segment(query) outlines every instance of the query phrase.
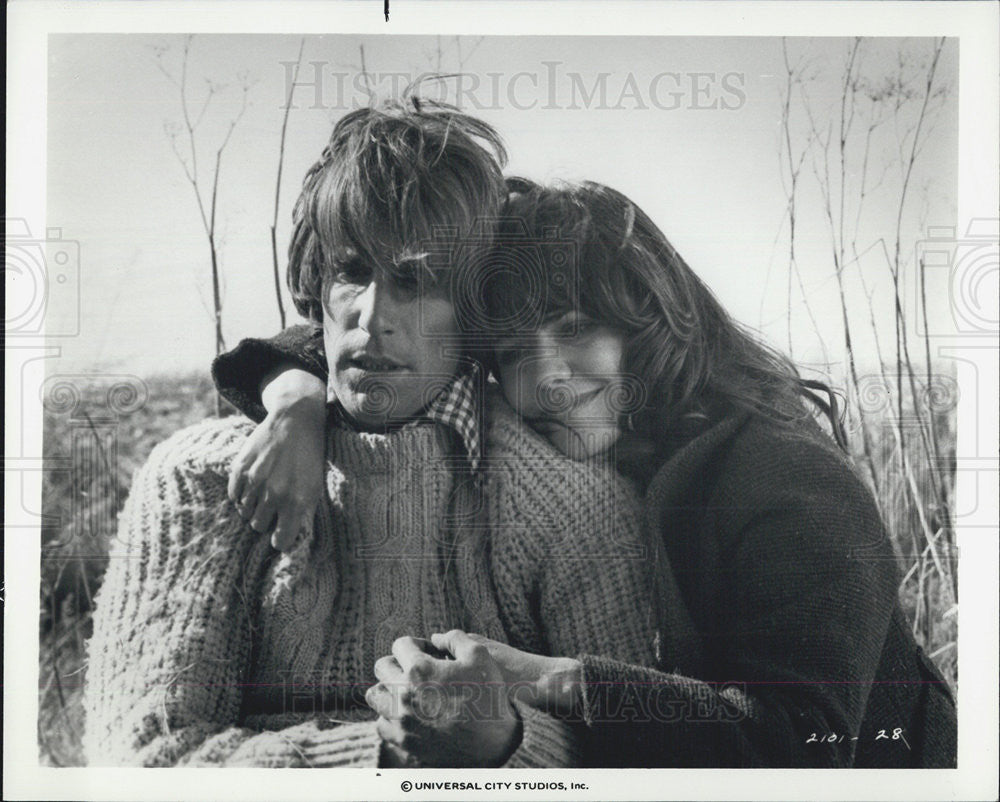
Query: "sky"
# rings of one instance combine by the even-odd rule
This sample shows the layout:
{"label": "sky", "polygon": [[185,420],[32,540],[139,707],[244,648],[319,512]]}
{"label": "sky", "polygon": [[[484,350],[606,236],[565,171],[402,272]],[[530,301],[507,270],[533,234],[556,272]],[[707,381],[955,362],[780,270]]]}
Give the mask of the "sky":
{"label": "sky", "polygon": [[[288,118],[277,232],[283,276],[292,208],[305,172],[321,151],[336,119],[367,98],[360,70],[362,51],[373,89],[384,97],[426,71],[463,73],[461,106],[496,126],[511,153],[507,172],[541,180],[597,180],[622,191],[645,210],[735,317],[805,364],[843,362],[843,334],[830,228],[818,179],[831,170],[833,214],[840,214],[838,132],[842,78],[853,39],[789,39],[787,61],[805,77],[795,90],[788,128],[795,158],[811,140],[797,181],[796,252],[801,281],[795,277],[789,316],[788,166],[782,163],[782,93],[787,78],[781,38],[505,37],[307,36],[299,82]],[[209,252],[195,197],[168,135],[183,122],[177,84],[186,37],[166,35],[53,35],[49,42],[47,174],[48,227],[78,247],[78,280],[52,287],[48,326],[76,335],[59,339],[62,355],[49,369],[113,369],[142,374],[207,368],[214,353]],[[868,100],[860,101],[846,147],[844,218],[862,256],[841,272],[861,362],[876,363],[870,320],[874,320],[884,350],[892,348],[893,301],[890,267],[898,215],[902,223],[903,296],[908,309],[917,301],[913,247],[924,231],[955,226],[957,150],[957,45],[947,43],[938,62],[933,90],[951,90],[932,99],[901,216],[899,206],[909,131],[920,103],[933,40],[863,39],[854,65],[869,96],[892,87],[901,57],[913,96],[892,113],[866,137]],[[196,131],[199,177],[207,194],[216,150],[240,107],[245,82],[248,104],[221,157],[217,214],[223,289],[223,330],[228,346],[247,336],[266,336],[279,330],[269,242],[284,102],[301,37],[270,35],[198,35],[191,39],[186,81],[192,114],[198,116],[209,85],[216,89]],[[954,328],[943,271],[928,273],[928,316],[934,329]],[[864,204],[858,212],[865,140],[870,142]],[[188,158],[183,129],[172,142]],[[819,140],[831,141],[825,162]],[[296,318],[286,291],[285,308]]]}

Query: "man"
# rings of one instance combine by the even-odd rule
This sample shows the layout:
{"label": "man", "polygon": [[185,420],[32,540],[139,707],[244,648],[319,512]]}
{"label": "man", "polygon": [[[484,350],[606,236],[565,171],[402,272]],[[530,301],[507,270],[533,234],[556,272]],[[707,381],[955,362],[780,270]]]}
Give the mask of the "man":
{"label": "man", "polygon": [[[364,701],[375,661],[400,645],[422,648],[406,635],[465,628],[502,640],[505,634],[484,560],[485,523],[474,480],[481,454],[478,370],[465,354],[452,280],[491,245],[478,223],[498,216],[504,196],[502,143],[491,127],[458,111],[414,101],[351,112],[337,123],[322,157],[308,173],[296,210],[288,276],[298,309],[323,325],[331,407],[325,442],[327,498],[311,532],[280,558],[254,533],[227,497],[228,468],[253,431],[245,420],[213,420],[183,431],[156,448],[134,481],[118,534],[128,551],[113,556],[97,603],[85,694],[87,729],[84,746],[90,764],[292,766],[377,765],[383,749],[374,716]],[[508,699],[497,681],[498,703],[485,726],[472,726],[447,762],[462,763],[462,749],[491,765],[551,765],[573,759],[573,739],[565,725]],[[254,527],[266,529],[277,510],[265,500],[255,511]],[[474,674],[478,651],[467,655]]]}

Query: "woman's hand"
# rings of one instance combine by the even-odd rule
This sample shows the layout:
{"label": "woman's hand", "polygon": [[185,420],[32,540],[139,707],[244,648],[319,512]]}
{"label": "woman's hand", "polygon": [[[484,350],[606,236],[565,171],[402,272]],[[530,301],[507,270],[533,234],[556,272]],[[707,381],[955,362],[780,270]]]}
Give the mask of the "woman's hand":
{"label": "woman's hand", "polygon": [[[576,659],[563,657],[548,657],[527,652],[477,634],[469,634],[468,637],[485,647],[501,671],[514,698],[525,704],[557,715],[568,716],[574,713],[581,698],[582,666]],[[432,635],[431,641],[436,648],[448,652],[448,635]]]}
{"label": "woman's hand", "polygon": [[503,673],[485,646],[459,630],[437,637],[444,648],[439,651],[430,641],[408,637],[399,638],[393,643],[391,655],[376,661],[375,672],[379,682],[369,690],[366,697],[369,705],[379,714],[377,729],[386,746],[383,757],[390,767],[414,766],[491,767],[502,765],[515,750],[521,740],[521,721],[512,705]]}
{"label": "woman's hand", "polygon": [[262,394],[268,415],[250,436],[233,461],[227,492],[244,519],[258,532],[271,535],[271,546],[282,551],[290,550],[305,527],[311,526],[316,509],[324,490],[325,423],[326,415],[325,390],[320,380],[303,371],[287,370],[268,382]]}

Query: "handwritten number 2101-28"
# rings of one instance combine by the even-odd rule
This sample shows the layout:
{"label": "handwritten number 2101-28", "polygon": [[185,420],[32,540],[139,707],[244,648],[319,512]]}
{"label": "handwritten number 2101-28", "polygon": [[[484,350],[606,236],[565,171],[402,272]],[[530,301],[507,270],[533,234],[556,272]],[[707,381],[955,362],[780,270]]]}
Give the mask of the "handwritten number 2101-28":
{"label": "handwritten number 2101-28", "polygon": [[[819,735],[813,731],[805,743],[841,743],[848,737],[843,734],[838,735],[834,733]],[[909,747],[903,734],[903,728],[894,728],[889,735],[885,729],[880,729],[873,740],[891,740],[895,741],[902,740]],[[849,739],[855,741],[859,739],[858,736],[854,736]]]}

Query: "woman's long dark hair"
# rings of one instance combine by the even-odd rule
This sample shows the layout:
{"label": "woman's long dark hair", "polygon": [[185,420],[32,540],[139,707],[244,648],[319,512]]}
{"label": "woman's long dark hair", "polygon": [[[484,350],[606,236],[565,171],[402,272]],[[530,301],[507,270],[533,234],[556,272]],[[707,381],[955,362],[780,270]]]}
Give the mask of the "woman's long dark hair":
{"label": "woman's long dark hair", "polygon": [[[512,242],[529,242],[541,256],[542,276],[508,280],[504,291],[490,293],[491,312],[500,320],[523,319],[525,310],[534,308],[541,320],[575,309],[626,334],[622,370],[642,381],[649,401],[628,423],[648,439],[676,438],[678,433],[718,419],[721,415],[748,412],[786,426],[810,417],[816,408],[828,419],[840,448],[847,447],[834,393],[825,383],[802,378],[793,363],[734,320],[677,252],[652,220],[623,194],[594,182],[545,187],[521,178],[509,178],[508,201],[500,231],[500,248],[510,248]],[[547,252],[560,247],[571,253],[576,270],[555,272],[547,267]]]}

